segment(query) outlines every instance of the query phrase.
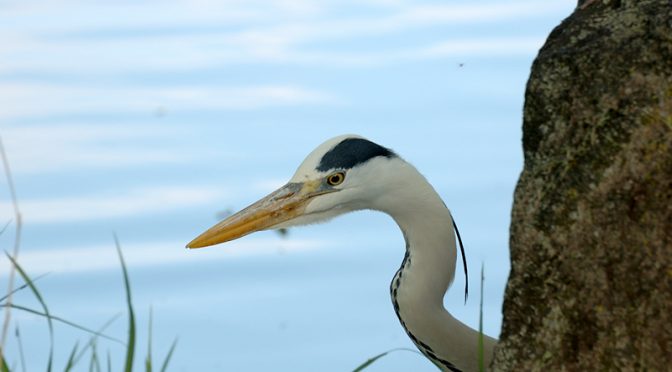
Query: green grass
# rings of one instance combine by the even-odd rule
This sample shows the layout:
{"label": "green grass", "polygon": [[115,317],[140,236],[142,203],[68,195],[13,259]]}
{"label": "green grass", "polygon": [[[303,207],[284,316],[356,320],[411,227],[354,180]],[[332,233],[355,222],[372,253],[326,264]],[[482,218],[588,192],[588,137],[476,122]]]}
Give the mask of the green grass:
{"label": "green grass", "polygon": [[122,268],[128,313],[129,324],[128,327],[128,337],[124,372],[131,372],[133,367],[133,362],[135,351],[135,346],[136,330],[134,310],[132,304],[132,300],[130,282],[124,259],[116,233],[114,237],[115,244]]}
{"label": "green grass", "polygon": [[396,352],[403,351],[412,352],[422,356],[422,354],[415,350],[406,348],[396,348],[384,352],[370,358],[360,365],[353,370],[353,372],[360,372],[367,368],[381,358],[391,353]]}
{"label": "green grass", "polygon": [[46,370],[47,372],[51,372],[52,368],[53,360],[53,355],[54,335],[52,318],[50,314],[47,306],[42,296],[30,278],[23,269],[12,256],[6,253],[7,258],[10,260],[14,267],[23,279],[28,286],[35,297],[38,300],[44,311],[44,314],[47,321],[49,334],[49,353]]}
{"label": "green grass", "polygon": [[26,370],[25,355],[23,349],[23,345],[20,334],[19,326],[17,325],[15,330],[15,334],[18,346],[19,352],[20,362],[22,367],[22,371],[25,372]]}
{"label": "green grass", "polygon": [[[54,331],[53,322],[59,322],[89,334],[90,338],[84,347],[80,348],[78,341],[72,348],[64,368],[64,372],[69,372],[89,354],[89,372],[103,372],[101,357],[98,350],[100,339],[119,344],[126,348],[126,353],[124,361],[124,371],[129,372],[133,371],[133,364],[136,342],[136,325],[135,314],[132,301],[130,280],[118,238],[114,235],[115,246],[118,254],[123,275],[126,305],[128,316],[128,334],[126,343],[103,333],[108,326],[117,319],[118,315],[113,317],[105,323],[99,330],[95,331],[76,323],[54,315],[50,312],[45,300],[35,284],[37,280],[44,278],[45,274],[31,278],[17,261],[21,241],[22,221],[9,163],[0,137],[0,156],[3,165],[14,210],[16,231],[13,250],[12,254],[5,253],[11,264],[7,294],[0,298],[0,308],[4,308],[4,320],[1,328],[0,343],[0,372],[19,372],[8,364],[5,351],[7,333],[11,322],[10,311],[14,309],[42,317],[47,321],[49,344],[49,352],[45,368],[47,372],[51,372],[53,368],[54,350]],[[41,311],[13,303],[13,294],[24,289],[29,289],[40,305]],[[152,372],[152,355],[151,350],[152,328],[152,317],[150,311],[148,353],[145,362],[146,372]],[[161,372],[166,372],[177,344],[177,337],[171,345],[161,364]],[[26,368],[23,353],[23,347],[18,325],[15,333],[18,347],[20,364],[24,372]],[[108,348],[106,355],[105,363],[107,372],[112,372],[112,359]],[[14,289],[14,275],[17,271],[25,283]],[[4,233],[12,221],[10,220],[0,228],[0,235]]]}
{"label": "green grass", "polygon": [[0,367],[0,371],[3,372],[10,372],[8,365],[4,357],[4,355],[0,355],[0,361],[2,362]]}
{"label": "green grass", "polygon": [[[103,358],[99,352],[99,340],[104,339],[109,342],[122,345],[127,350],[123,363],[125,372],[132,372],[135,352],[137,335],[135,313],[132,301],[130,280],[119,242],[115,235],[115,243],[122,269],[125,292],[126,307],[128,316],[128,331],[126,343],[104,333],[106,328],[114,322],[120,315],[117,315],[105,322],[99,330],[93,330],[53,314],[49,310],[47,304],[35,283],[36,280],[31,278],[20,264],[10,255],[6,253],[6,255],[19,275],[25,283],[11,291],[16,292],[23,289],[29,289],[40,305],[41,309],[37,310],[17,304],[7,302],[9,295],[0,299],[0,307],[7,307],[42,317],[46,320],[47,324],[49,341],[49,353],[46,362],[45,370],[51,372],[54,368],[53,362],[54,356],[54,331],[53,322],[60,322],[90,335],[89,341],[82,348],[78,342],[72,348],[63,370],[67,372],[71,371],[85,360],[88,353],[88,371],[93,372],[112,371],[112,361],[109,350]],[[148,328],[148,351],[145,363],[145,372],[151,372],[153,363],[151,348],[152,332],[152,316],[150,312],[150,324]],[[177,339],[175,339],[166,355],[161,362],[161,372],[166,372],[176,347]],[[18,372],[17,368],[10,368],[4,355],[0,355],[2,362],[0,372]],[[25,370],[22,353],[23,348],[17,327],[16,333],[22,368]]]}

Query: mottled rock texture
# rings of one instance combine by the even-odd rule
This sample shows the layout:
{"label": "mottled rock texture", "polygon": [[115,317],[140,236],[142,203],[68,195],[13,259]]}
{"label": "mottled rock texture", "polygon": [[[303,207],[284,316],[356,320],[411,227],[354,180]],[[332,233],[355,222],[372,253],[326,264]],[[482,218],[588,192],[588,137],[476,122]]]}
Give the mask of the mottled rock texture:
{"label": "mottled rock texture", "polygon": [[504,301],[504,324],[494,366],[495,371],[672,371],[672,3],[668,0],[613,1],[597,0],[581,6],[552,32],[533,65],[525,97],[523,136],[525,164],[515,192],[510,243],[512,267]]}

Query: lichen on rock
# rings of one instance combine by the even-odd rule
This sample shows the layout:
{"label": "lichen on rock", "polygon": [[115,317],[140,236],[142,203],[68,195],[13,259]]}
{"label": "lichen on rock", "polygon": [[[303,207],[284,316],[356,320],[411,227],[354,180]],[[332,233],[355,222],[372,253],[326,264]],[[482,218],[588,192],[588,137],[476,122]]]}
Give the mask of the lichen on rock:
{"label": "lichen on rock", "polygon": [[516,188],[510,233],[511,271],[504,302],[504,324],[494,364],[494,370],[555,371],[611,371],[634,370],[663,371],[672,366],[672,4],[669,0],[641,1],[597,1],[577,10],[552,32],[533,65],[525,96],[523,135],[525,165]]}

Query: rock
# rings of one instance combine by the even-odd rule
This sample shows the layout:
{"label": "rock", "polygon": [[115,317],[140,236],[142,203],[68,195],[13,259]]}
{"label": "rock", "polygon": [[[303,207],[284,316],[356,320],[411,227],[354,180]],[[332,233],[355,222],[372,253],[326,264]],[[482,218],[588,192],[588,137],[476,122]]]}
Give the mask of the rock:
{"label": "rock", "polygon": [[600,0],[583,3],[551,33],[533,65],[525,96],[523,135],[525,166],[516,187],[510,234],[511,271],[505,295],[503,328],[493,366],[495,370],[536,371],[665,371],[672,367],[672,1]]}

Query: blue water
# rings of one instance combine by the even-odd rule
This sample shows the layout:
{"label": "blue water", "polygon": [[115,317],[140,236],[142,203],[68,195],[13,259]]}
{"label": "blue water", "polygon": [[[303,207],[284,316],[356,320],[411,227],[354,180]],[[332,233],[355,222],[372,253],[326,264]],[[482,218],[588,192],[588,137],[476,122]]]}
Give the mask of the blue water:
{"label": "blue water", "polygon": [[[549,31],[572,10],[573,3],[559,0],[543,2],[414,2],[369,0],[358,2],[278,1],[156,1],[114,2],[0,2],[0,131],[11,167],[24,220],[20,261],[32,276],[49,273],[37,283],[52,313],[95,330],[120,313],[105,334],[126,340],[127,318],[122,279],[111,234],[117,233],[127,261],[139,330],[135,366],[140,370],[147,351],[149,310],[153,311],[152,351],[158,364],[175,338],[179,341],[169,371],[348,371],[377,354],[396,347],[414,348],[398,323],[389,299],[388,285],[404,254],[403,237],[389,217],[368,211],[344,216],[329,223],[291,230],[286,238],[269,231],[218,247],[189,252],[182,247],[218,219],[216,214],[238,210],[286,181],[306,155],[323,140],[342,133],[358,133],[392,149],[415,165],[439,191],[457,219],[469,257],[470,300],[463,306],[461,268],[444,304],[453,314],[474,328],[478,325],[478,268],[485,265],[485,332],[496,337],[501,326],[501,306],[508,269],[508,222],[515,182],[522,167],[521,122],[524,89],[532,60]],[[48,333],[44,318],[14,310],[6,350],[7,361],[21,371],[16,328],[26,357],[26,371],[42,371],[47,363]],[[418,354],[397,351],[368,368],[372,371],[434,371],[434,366]],[[55,325],[55,367],[62,369],[74,344],[85,345],[91,335],[59,323]],[[99,339],[96,346],[104,365],[109,351],[114,370],[121,368],[124,349],[117,343]],[[0,181],[0,223],[14,219],[5,178]],[[26,289],[15,296],[15,303],[38,309],[39,305]],[[14,223],[0,237],[1,249],[13,249]],[[6,289],[9,267],[4,260],[0,265],[0,291]],[[90,353],[86,354],[76,370],[89,370]]]}

